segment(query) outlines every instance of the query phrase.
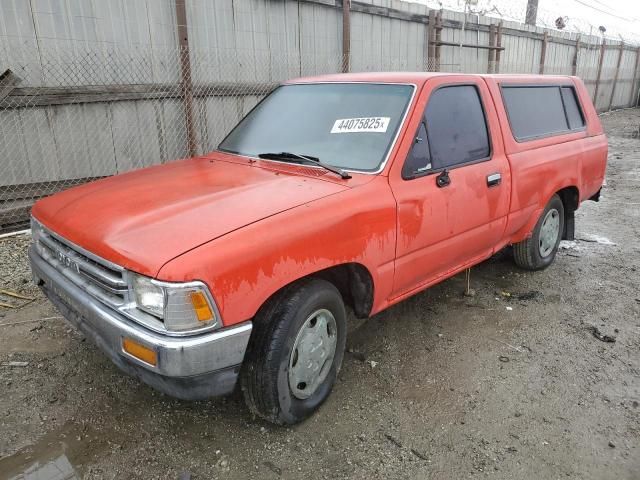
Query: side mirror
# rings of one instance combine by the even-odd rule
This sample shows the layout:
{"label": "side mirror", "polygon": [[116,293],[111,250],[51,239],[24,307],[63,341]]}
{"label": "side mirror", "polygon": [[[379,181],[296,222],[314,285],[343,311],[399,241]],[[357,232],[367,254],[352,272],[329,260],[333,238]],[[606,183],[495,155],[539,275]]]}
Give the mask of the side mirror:
{"label": "side mirror", "polygon": [[450,185],[451,181],[448,170],[446,169],[436,177],[436,184],[438,188],[442,188],[447,186]]}

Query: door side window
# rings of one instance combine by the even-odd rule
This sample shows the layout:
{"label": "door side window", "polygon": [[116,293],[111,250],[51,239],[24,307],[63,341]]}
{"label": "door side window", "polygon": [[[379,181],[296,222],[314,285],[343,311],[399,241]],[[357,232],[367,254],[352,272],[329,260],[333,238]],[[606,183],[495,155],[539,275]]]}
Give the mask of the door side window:
{"label": "door side window", "polygon": [[490,145],[486,121],[478,90],[474,85],[444,86],[432,92],[425,112],[426,130],[428,137],[432,168],[440,169],[484,159],[490,156]]}
{"label": "door side window", "polygon": [[431,160],[427,138],[426,127],[424,121],[421,123],[414,141],[413,146],[404,164],[402,172],[402,177],[405,179],[409,179],[426,172],[431,169]]}

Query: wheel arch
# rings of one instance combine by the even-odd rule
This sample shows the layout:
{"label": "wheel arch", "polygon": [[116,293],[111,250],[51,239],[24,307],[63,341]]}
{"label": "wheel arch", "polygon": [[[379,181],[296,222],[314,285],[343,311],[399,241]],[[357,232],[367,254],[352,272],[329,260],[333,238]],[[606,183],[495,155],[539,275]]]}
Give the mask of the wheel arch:
{"label": "wheel arch", "polygon": [[558,195],[563,204],[564,210],[564,225],[562,239],[573,240],[575,229],[575,212],[579,205],[579,191],[577,187],[573,185],[569,185],[561,188],[554,188],[546,198],[544,203],[538,206],[532,213],[528,221],[512,236],[511,243],[517,243],[530,237],[540,217],[546,206],[554,195]]}
{"label": "wheel arch", "polygon": [[564,207],[564,227],[562,235],[562,239],[569,240],[574,240],[575,236],[575,212],[579,206],[579,191],[577,187],[572,185],[563,188],[555,192],[560,198]]}
{"label": "wheel arch", "polygon": [[349,262],[332,266],[318,271],[313,272],[294,280],[280,288],[264,301],[259,310],[277,299],[300,283],[313,278],[320,278],[325,280],[332,284],[337,288],[341,295],[345,304],[353,310],[357,318],[368,318],[373,307],[374,295],[374,282],[373,277],[367,267],[360,263],[354,262]]}

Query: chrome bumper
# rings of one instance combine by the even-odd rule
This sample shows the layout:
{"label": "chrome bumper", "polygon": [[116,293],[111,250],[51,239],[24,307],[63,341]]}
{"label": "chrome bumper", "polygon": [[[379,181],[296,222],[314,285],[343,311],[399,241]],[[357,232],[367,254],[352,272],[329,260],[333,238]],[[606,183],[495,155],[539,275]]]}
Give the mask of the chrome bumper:
{"label": "chrome bumper", "polygon": [[[129,320],[92,297],[70,281],[48,263],[31,246],[29,254],[34,279],[69,322],[83,332],[123,370],[167,394],[180,398],[195,399],[230,393],[234,388],[253,325],[247,322],[237,326],[189,337],[171,337],[153,332]],[[150,365],[124,352],[122,348],[123,337],[128,337],[156,351],[158,360],[157,366]]]}

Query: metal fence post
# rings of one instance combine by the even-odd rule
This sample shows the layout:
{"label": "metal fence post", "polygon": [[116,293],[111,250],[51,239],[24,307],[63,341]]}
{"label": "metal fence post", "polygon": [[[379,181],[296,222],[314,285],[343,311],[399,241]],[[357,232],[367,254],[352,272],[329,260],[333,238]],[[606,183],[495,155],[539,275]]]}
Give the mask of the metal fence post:
{"label": "metal fence post", "polygon": [[427,52],[428,56],[427,63],[427,71],[435,71],[436,41],[436,12],[432,8],[429,12],[428,21],[428,47]]}
{"label": "metal fence post", "polygon": [[572,76],[576,76],[577,72],[578,58],[580,47],[580,35],[578,35],[576,39],[575,49],[572,61]]}
{"label": "metal fence post", "polygon": [[593,103],[597,111],[597,98],[599,87],[602,69],[605,52],[606,42],[603,37],[601,44],[599,62],[597,73],[596,81],[594,90]]}
{"label": "metal fence post", "polygon": [[539,74],[544,74],[545,68],[546,53],[548,42],[548,33],[546,30],[544,33],[541,50],[539,69]]}
{"label": "metal fence post", "polygon": [[623,53],[624,49],[624,42],[620,42],[619,51],[614,77],[610,99],[608,109],[610,111],[612,107],[616,86],[618,81],[619,71],[620,66]]}
{"label": "metal fence post", "polygon": [[638,99],[635,94],[637,75],[638,71],[638,67],[640,59],[640,47],[636,49],[636,58],[634,66],[632,83],[631,90],[631,95],[630,106],[638,106]]}
{"label": "metal fence post", "polygon": [[179,48],[181,75],[181,88],[184,101],[186,130],[188,146],[188,152],[190,157],[197,155],[197,142],[193,114],[193,91],[190,56],[189,49],[188,30],[185,0],[175,0],[176,14],[179,44]]}
{"label": "metal fence post", "polygon": [[435,41],[436,46],[435,47],[435,71],[440,71],[441,65],[441,34],[443,26],[442,17],[442,10],[439,10],[436,16]]}
{"label": "metal fence post", "polygon": [[492,23],[489,27],[489,47],[488,58],[487,73],[492,74],[494,70],[496,55],[496,51],[493,47],[495,46],[496,32],[496,27]]}
{"label": "metal fence post", "polygon": [[497,26],[496,43],[495,58],[494,73],[499,73],[500,69],[501,54],[502,50],[502,35],[503,23],[504,22],[500,21]]}
{"label": "metal fence post", "polygon": [[343,12],[342,21],[342,54],[343,58],[342,65],[342,72],[346,73],[350,71],[350,48],[351,44],[350,25],[350,16],[351,0],[342,0],[342,7]]}

